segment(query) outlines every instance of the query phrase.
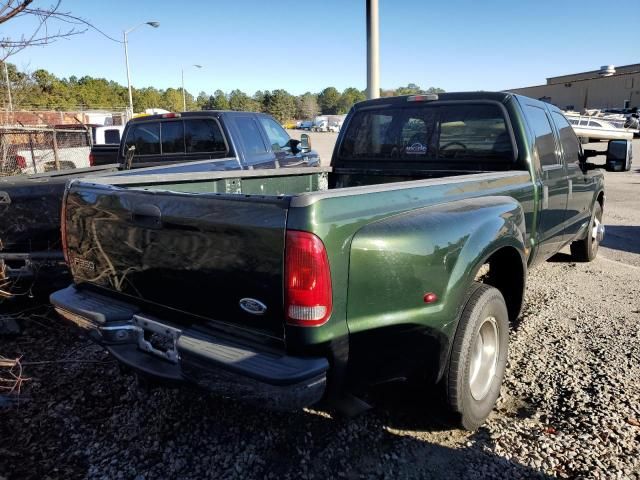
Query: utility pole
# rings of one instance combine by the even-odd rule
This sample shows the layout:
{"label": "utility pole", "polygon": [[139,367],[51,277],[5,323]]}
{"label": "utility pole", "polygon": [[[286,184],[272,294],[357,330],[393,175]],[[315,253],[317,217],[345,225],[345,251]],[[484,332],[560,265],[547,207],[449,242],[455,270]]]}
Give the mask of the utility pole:
{"label": "utility pole", "polygon": [[379,71],[379,15],[378,0],[366,0],[367,42],[367,99],[379,98],[380,94]]}

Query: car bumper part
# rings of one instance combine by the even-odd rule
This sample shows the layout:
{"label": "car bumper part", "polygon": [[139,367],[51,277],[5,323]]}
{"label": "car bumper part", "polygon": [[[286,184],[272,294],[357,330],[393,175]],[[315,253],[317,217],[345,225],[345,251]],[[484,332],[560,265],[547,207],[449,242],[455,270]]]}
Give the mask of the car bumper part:
{"label": "car bumper part", "polygon": [[60,316],[86,332],[90,338],[103,346],[120,362],[146,375],[166,380],[192,382],[218,394],[229,396],[270,408],[286,410],[299,408],[317,403],[324,395],[329,364],[325,358],[310,358],[296,357],[239,343],[234,339],[230,339],[192,328],[183,328],[168,321],[147,315],[134,305],[112,299],[94,292],[70,286],[51,295],[50,300]]}

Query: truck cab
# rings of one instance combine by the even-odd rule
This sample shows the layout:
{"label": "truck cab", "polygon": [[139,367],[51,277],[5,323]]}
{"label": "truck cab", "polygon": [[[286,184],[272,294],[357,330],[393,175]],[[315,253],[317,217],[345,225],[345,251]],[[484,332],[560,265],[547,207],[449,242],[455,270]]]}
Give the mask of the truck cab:
{"label": "truck cab", "polygon": [[141,117],[132,120],[127,124],[118,153],[118,163],[124,164],[129,148],[134,147],[133,160],[130,168],[141,168],[165,165],[169,162],[190,162],[206,160],[215,160],[220,162],[220,169],[239,168],[270,168],[305,165],[314,165],[318,163],[318,156],[313,152],[305,152],[303,156],[296,147],[299,142],[291,139],[279,123],[267,114],[250,112],[220,111],[203,111],[197,112],[172,113]]}

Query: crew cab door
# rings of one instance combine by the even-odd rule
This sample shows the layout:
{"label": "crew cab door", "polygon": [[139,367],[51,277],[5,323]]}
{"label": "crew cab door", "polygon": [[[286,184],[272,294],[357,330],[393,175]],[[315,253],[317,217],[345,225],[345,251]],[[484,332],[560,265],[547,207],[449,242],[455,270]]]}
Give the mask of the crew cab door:
{"label": "crew cab door", "polygon": [[538,258],[548,258],[557,252],[563,245],[569,187],[567,173],[549,115],[543,105],[525,104],[524,111],[534,135],[534,151],[542,189],[539,205],[538,222]]}
{"label": "crew cab door", "polygon": [[580,165],[581,145],[571,125],[559,111],[552,110],[551,115],[556,127],[563,158],[566,165],[568,182],[568,194],[565,235],[565,242],[571,241],[579,232],[582,226],[587,224],[590,219],[594,193],[594,178],[584,174]]}

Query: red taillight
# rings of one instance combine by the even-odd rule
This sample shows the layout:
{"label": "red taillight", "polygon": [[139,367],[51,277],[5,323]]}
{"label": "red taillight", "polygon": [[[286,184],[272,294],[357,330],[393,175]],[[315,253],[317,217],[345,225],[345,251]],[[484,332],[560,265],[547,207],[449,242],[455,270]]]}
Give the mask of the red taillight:
{"label": "red taillight", "polygon": [[15,159],[17,167],[23,169],[27,168],[27,164],[26,159],[25,157],[20,155],[16,155]]}
{"label": "red taillight", "polygon": [[93,153],[90,153],[89,156],[89,165],[93,167],[94,165],[95,167],[95,158]]}
{"label": "red taillight", "polygon": [[332,292],[330,270],[326,250],[322,242],[318,237],[311,233],[299,231],[287,231],[285,253],[285,313],[288,324],[298,326],[320,326],[328,320],[332,309]]}
{"label": "red taillight", "polygon": [[161,118],[180,118],[181,116],[181,114],[179,113],[167,113],[161,115]]}

